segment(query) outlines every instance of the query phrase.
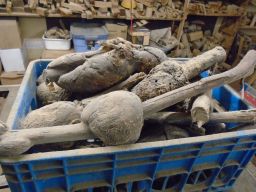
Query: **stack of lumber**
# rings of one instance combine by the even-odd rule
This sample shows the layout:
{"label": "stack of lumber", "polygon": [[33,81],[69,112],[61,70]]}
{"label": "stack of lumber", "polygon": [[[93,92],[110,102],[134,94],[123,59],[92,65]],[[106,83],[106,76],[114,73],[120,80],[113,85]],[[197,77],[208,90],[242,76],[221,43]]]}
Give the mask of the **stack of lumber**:
{"label": "stack of lumber", "polygon": [[239,7],[239,6],[232,3],[233,2],[225,1],[207,1],[207,3],[204,2],[206,1],[200,0],[192,0],[189,6],[189,11],[192,13],[197,14],[210,15],[217,14],[236,15],[240,15],[244,12],[243,8]]}
{"label": "stack of lumber", "polygon": [[244,17],[242,21],[242,26],[244,26],[255,27],[256,21],[256,14],[252,12],[247,12],[247,13]]}
{"label": "stack of lumber", "polygon": [[182,12],[184,2],[179,0],[169,0],[171,1],[165,0],[164,1],[158,0],[159,1],[151,0],[146,0],[148,1],[140,0],[136,0],[137,2],[137,7],[135,11],[135,16],[140,17],[153,17],[151,16],[158,18],[182,18],[183,14],[183,10]]}
{"label": "stack of lumber", "polygon": [[[21,0],[10,1],[4,0],[0,0],[0,4],[3,8],[5,12],[23,12],[36,13],[42,16],[46,16],[56,14],[60,14],[69,16],[74,15],[79,15],[83,18],[91,19],[95,17],[97,18],[106,17],[116,17],[131,18],[131,10],[125,8],[121,6],[122,0],[66,0],[68,1],[60,0],[28,0],[26,4]],[[149,0],[145,1],[139,0],[135,1],[135,7],[132,13],[134,17],[139,18],[153,18],[166,19],[170,18],[177,19],[181,19],[183,15],[183,1],[177,0],[164,1],[160,0],[155,1]]]}
{"label": "stack of lumber", "polygon": [[233,40],[230,39],[234,37],[233,33],[236,23],[232,21],[226,20],[228,21],[224,21],[221,19],[217,19],[216,23],[213,29],[209,29],[204,21],[199,20],[195,20],[190,22],[186,22],[184,26],[184,30],[178,50],[172,53],[172,56],[179,57],[191,57],[196,56],[219,45],[224,47],[227,51],[229,50],[232,44]]}

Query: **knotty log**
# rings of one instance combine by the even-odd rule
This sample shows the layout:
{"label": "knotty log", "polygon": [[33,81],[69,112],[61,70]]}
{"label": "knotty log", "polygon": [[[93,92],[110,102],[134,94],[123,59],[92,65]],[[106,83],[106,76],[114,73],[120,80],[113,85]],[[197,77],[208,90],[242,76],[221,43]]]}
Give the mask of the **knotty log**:
{"label": "knotty log", "polygon": [[139,96],[143,101],[157,96],[167,92],[178,88],[183,86],[187,84],[189,80],[193,78],[203,71],[215,64],[224,62],[226,58],[226,54],[225,50],[221,47],[218,47],[206,52],[201,55],[191,59],[184,64],[181,64],[174,60],[169,60],[165,61],[151,70],[147,77],[143,80],[136,86],[132,90],[132,92]]}
{"label": "knotty log", "polygon": [[[249,51],[239,64],[234,68],[221,74],[211,76],[186,86],[182,87],[141,103],[138,97],[130,92],[119,91],[117,95],[114,91],[93,101],[84,109],[82,117],[84,123],[82,123],[70,126],[52,127],[48,127],[39,129],[34,129],[14,131],[6,131],[6,126],[1,126],[0,137],[0,155],[13,155],[20,154],[28,150],[32,146],[36,144],[51,143],[80,140],[89,138],[98,137],[105,141],[110,142],[111,145],[115,141],[119,144],[125,144],[133,142],[138,139],[143,123],[143,118],[147,118],[152,114],[171,106],[189,97],[195,96],[216,86],[220,86],[224,83],[229,83],[243,77],[246,77],[252,74],[256,64],[256,51]],[[113,100],[118,102],[114,104],[115,108],[113,110]],[[92,132],[98,134],[100,135],[93,136]],[[101,99],[106,100],[101,103]],[[127,138],[123,136],[127,134]]]}

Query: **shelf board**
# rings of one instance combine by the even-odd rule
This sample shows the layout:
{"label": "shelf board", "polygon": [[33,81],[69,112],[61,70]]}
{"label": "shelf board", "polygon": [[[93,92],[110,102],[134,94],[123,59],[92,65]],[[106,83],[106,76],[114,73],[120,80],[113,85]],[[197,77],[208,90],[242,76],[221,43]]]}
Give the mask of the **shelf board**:
{"label": "shelf board", "polygon": [[246,26],[242,26],[238,27],[241,29],[245,29],[256,30],[256,27]]}
{"label": "shelf board", "polygon": [[219,13],[206,13],[208,14],[201,13],[189,13],[189,15],[201,16],[216,17],[240,17],[243,15],[239,14],[233,14]]}
{"label": "shelf board", "polygon": [[[75,18],[81,18],[81,16],[79,15],[70,15],[54,14],[50,14],[46,16],[40,16],[40,15],[36,13],[20,12],[9,12],[11,13],[4,12],[0,12],[0,16],[4,16],[19,17],[45,17],[49,18],[54,17],[60,18],[58,17]],[[144,17],[140,17],[138,18],[134,18],[135,20],[137,19],[154,20],[167,20],[176,21],[180,21],[184,18],[159,18],[151,17],[153,18]],[[108,16],[94,16],[93,20],[94,19],[125,19],[130,20],[123,16],[116,17]]]}

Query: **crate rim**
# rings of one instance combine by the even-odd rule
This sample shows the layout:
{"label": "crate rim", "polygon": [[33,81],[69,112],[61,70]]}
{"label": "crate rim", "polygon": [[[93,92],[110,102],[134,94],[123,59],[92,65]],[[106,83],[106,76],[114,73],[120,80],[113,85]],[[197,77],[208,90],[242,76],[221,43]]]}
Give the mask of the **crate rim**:
{"label": "crate rim", "polygon": [[[67,150],[63,151],[43,152],[30,154],[20,155],[13,157],[0,157],[0,163],[13,163],[17,162],[33,160],[52,159],[68,157],[75,157],[83,155],[85,156],[89,155],[93,155],[108,154],[115,152],[115,153],[119,153],[130,151],[136,151],[142,149],[148,149],[174,146],[178,145],[193,144],[209,141],[216,141],[222,139],[229,139],[234,138],[238,136],[240,137],[247,136],[256,136],[256,129],[252,129],[250,130],[245,130],[230,132],[216,134],[203,136],[193,137],[178,139],[162,141],[141,143],[137,143],[133,144],[117,146],[112,146],[93,148]],[[29,81],[29,78],[32,72],[32,69],[35,64],[39,62],[51,62],[53,59],[39,59],[30,62],[15,100],[7,120],[7,124],[10,129],[13,126],[15,114],[18,108],[21,101],[20,99],[25,88],[26,82]],[[229,85],[223,85],[227,88],[233,90]],[[16,130],[8,130],[14,132]],[[234,91],[235,94],[239,95]],[[252,125],[256,127],[256,125]]]}
{"label": "crate rim", "polygon": [[224,139],[230,139],[234,138],[238,136],[240,137],[247,136],[256,136],[256,129],[249,130],[244,130],[217,134],[202,136],[177,139],[161,141],[142,143],[138,143],[126,145],[116,146],[112,146],[93,148],[81,149],[77,149],[61,151],[45,152],[21,155],[13,157],[0,157],[0,163],[12,163],[24,161],[42,160],[51,159],[71,157],[83,156],[96,155],[100,155],[104,154],[129,152],[141,150],[161,148],[162,147],[169,147],[179,145],[177,146],[188,144],[194,144],[203,142],[216,141]]}

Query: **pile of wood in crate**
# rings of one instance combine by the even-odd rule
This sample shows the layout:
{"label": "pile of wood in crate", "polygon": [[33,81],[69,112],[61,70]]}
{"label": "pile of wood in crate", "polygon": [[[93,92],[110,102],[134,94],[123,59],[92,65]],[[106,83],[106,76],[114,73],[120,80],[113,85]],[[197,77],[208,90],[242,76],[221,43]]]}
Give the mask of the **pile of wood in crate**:
{"label": "pile of wood in crate", "polygon": [[[78,148],[120,145],[144,142],[165,140],[219,133],[227,131],[225,122],[238,122],[255,123],[255,110],[230,112],[223,111],[217,102],[212,98],[211,89],[243,78],[251,74],[256,64],[256,51],[250,51],[242,61],[234,68],[223,73],[217,74],[210,73],[208,77],[201,79],[200,73],[206,70],[210,70],[219,64],[224,62],[226,58],[226,51],[221,47],[216,47],[198,56],[185,61],[178,61],[167,57],[165,53],[157,48],[149,47],[133,44],[121,38],[117,38],[101,42],[102,47],[95,51],[68,54],[54,60],[50,63],[38,79],[37,94],[38,109],[33,110],[22,120],[19,131],[10,132],[5,124],[1,122],[0,131],[0,155],[15,155],[23,153],[35,145],[37,151],[71,149]],[[248,128],[243,126],[238,129]]]}
{"label": "pile of wood in crate", "polygon": [[132,13],[135,18],[152,18],[152,17],[161,19],[162,18],[181,18],[183,15],[183,2],[179,0],[168,1],[168,0],[162,1],[164,0],[149,0],[145,1],[139,0],[133,1],[133,11],[130,10],[131,2],[127,0],[127,5],[122,5],[122,1],[116,0],[99,1],[95,0],[70,0],[66,1],[50,0],[52,1],[44,0],[29,0],[24,3],[24,1],[18,0],[13,1],[1,0],[0,5],[5,7],[7,12],[25,12],[36,13],[42,16],[46,16],[56,14],[69,15],[79,15],[83,18],[91,19],[95,17],[119,17],[130,18]]}
{"label": "pile of wood in crate", "polygon": [[189,10],[190,12],[195,14],[210,15],[218,14],[235,15],[241,15],[244,11],[244,9],[235,4],[232,3],[232,0],[231,2],[227,1],[207,1],[207,3],[206,4],[204,0],[191,0],[190,4],[189,5]]}

